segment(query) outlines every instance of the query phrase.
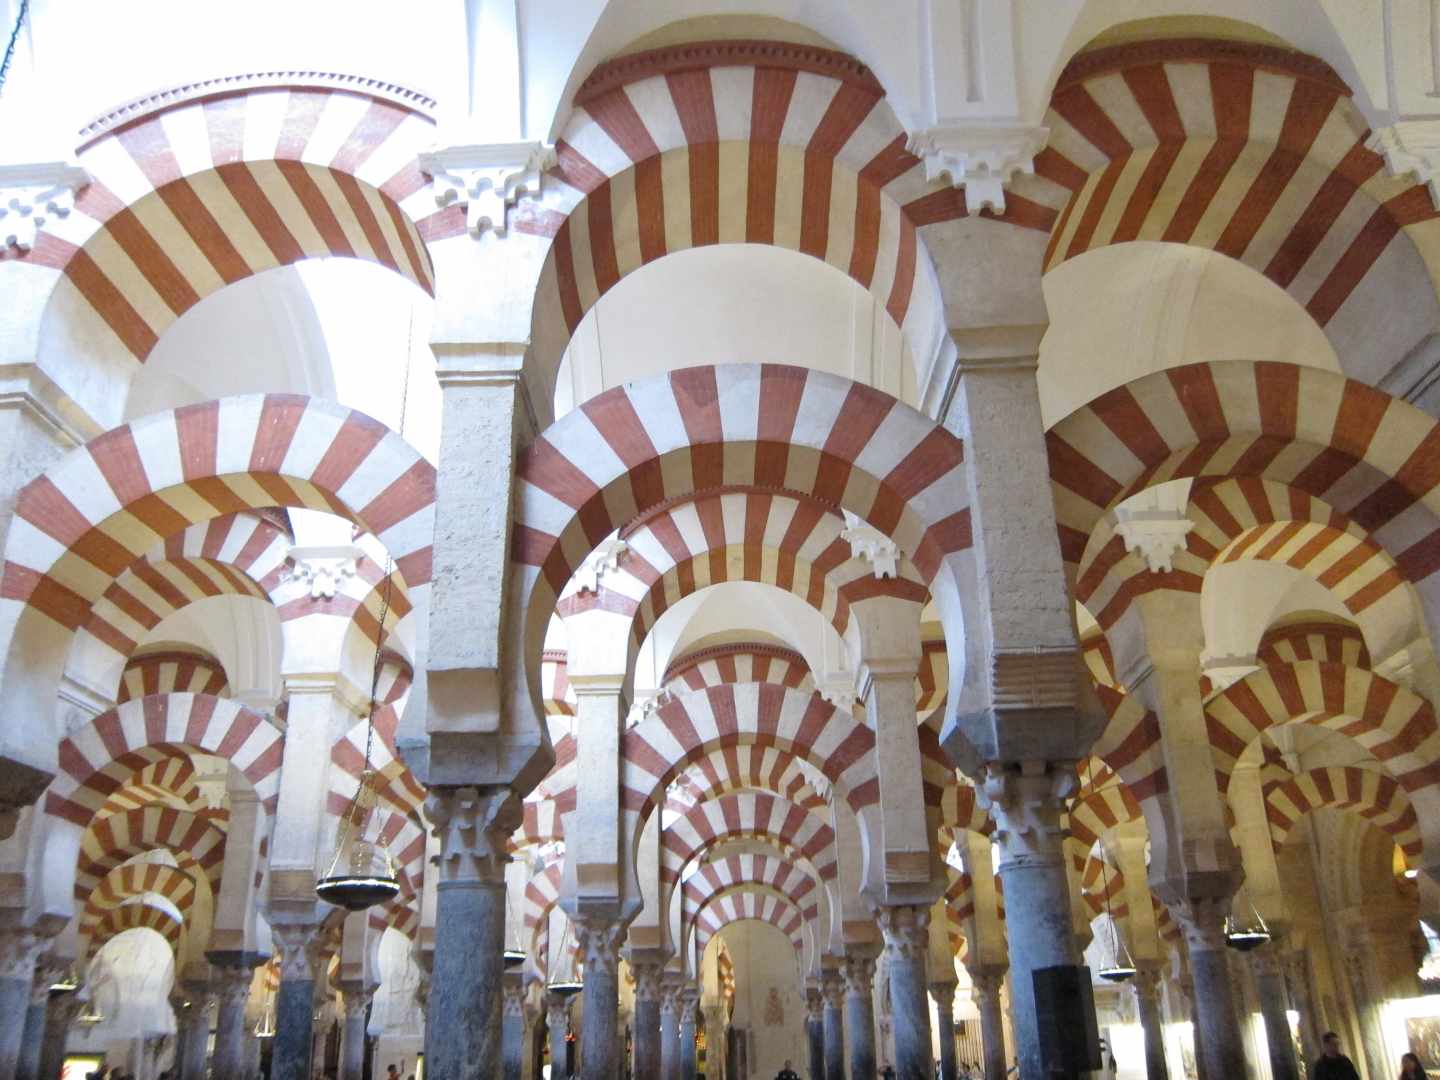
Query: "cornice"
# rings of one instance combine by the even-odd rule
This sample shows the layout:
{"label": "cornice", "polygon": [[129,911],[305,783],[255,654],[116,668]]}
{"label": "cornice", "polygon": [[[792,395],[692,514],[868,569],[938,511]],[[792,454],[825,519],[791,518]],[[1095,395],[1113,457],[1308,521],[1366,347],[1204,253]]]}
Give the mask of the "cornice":
{"label": "cornice", "polygon": [[835,79],[863,89],[879,97],[885,96],[883,88],[870,69],[852,56],[838,51],[792,42],[741,39],[699,42],[661,48],[624,56],[604,62],[595,68],[576,91],[575,104],[580,107],[623,86],[652,77],[720,67],[752,67],[806,72]]}
{"label": "cornice", "polygon": [[111,109],[80,129],[80,149],[84,149],[98,139],[136,122],[178,106],[244,93],[257,89],[306,88],[351,92],[383,100],[430,118],[439,104],[433,98],[401,85],[368,77],[339,73],[303,70],[279,70],[224,76],[184,84],[142,96]]}
{"label": "cornice", "polygon": [[1318,84],[1344,96],[1351,96],[1352,90],[1326,62],[1311,55],[1275,46],[1249,42],[1207,38],[1180,38],[1130,43],[1085,51],[1072,58],[1062,72],[1054,93],[1097,77],[1137,66],[1170,63],[1215,63],[1239,65],[1286,75]]}

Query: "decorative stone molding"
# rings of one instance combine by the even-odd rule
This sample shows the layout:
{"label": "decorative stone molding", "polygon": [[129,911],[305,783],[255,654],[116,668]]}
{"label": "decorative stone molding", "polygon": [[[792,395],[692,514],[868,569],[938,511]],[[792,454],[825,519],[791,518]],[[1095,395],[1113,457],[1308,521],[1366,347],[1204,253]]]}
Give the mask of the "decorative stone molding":
{"label": "decorative stone molding", "polygon": [[820,990],[815,988],[806,988],[806,1007],[808,1021],[822,1024],[825,1005],[825,999]]}
{"label": "decorative stone molding", "polygon": [[420,170],[432,178],[432,191],[436,205],[442,209],[454,205],[465,206],[467,230],[478,237],[488,228],[499,236],[507,235],[507,210],[522,196],[537,196],[541,193],[543,171],[555,163],[555,149],[538,142],[513,142],[449,147],[419,154]]}
{"label": "decorative stone molding", "polygon": [[1026,125],[977,124],[938,127],[910,134],[907,150],[923,160],[928,180],[946,178],[952,186],[964,188],[967,211],[973,215],[988,207],[997,213],[1005,212],[1004,189],[1017,173],[1034,174],[1034,157],[1044,148],[1050,134],[1048,128]]}
{"label": "decorative stone molding", "polygon": [[663,975],[663,965],[659,963],[635,961],[629,966],[635,982],[635,1001],[640,1002],[661,1002],[663,995],[662,979]]}
{"label": "decorative stone molding", "polygon": [[997,650],[991,657],[992,678],[991,685],[992,706],[997,710],[1022,709],[1072,709],[1078,706],[1078,652],[1071,648],[1046,649],[1036,648],[1024,650]]}
{"label": "decorative stone molding", "polygon": [[1399,121],[1393,125],[1373,131],[1366,141],[1366,148],[1382,155],[1388,172],[1396,178],[1411,173],[1417,182],[1426,186],[1434,206],[1440,210],[1440,119]]}
{"label": "decorative stone molding", "polygon": [[923,961],[927,954],[929,937],[930,907],[918,905],[879,906],[876,916],[885,941],[885,953],[888,963],[902,960],[915,962]]}
{"label": "decorative stone molding", "polygon": [[509,789],[485,790],[474,787],[432,787],[425,803],[425,813],[441,843],[437,861],[444,881],[475,881],[504,886],[504,868],[511,860],[507,850],[508,837],[522,820],[522,804]]}
{"label": "decorative stone molding", "polygon": [[869,1000],[873,992],[873,983],[876,963],[873,957],[865,955],[845,955],[842,970],[847,997]]}
{"label": "decorative stone molding", "polygon": [[0,929],[0,979],[32,981],[37,961],[51,943],[51,937],[37,933],[32,927]]}
{"label": "decorative stone molding", "polygon": [[826,1007],[839,1010],[844,1008],[846,992],[845,979],[838,970],[829,970],[823,975],[820,992]]}
{"label": "decorative stone molding", "polygon": [[243,1007],[248,998],[253,980],[253,967],[244,964],[212,965],[211,986],[220,1009]]}
{"label": "decorative stone molding", "polygon": [[853,678],[844,672],[827,676],[816,688],[823,700],[839,709],[853,712],[857,696]]}
{"label": "decorative stone molding", "polygon": [[41,231],[70,215],[74,208],[76,193],[90,183],[89,174],[81,167],[64,162],[45,162],[0,165],[0,253],[26,254],[35,246]]}
{"label": "decorative stone molding", "polygon": [[1129,509],[1123,506],[1116,509],[1116,531],[1124,541],[1127,552],[1139,552],[1152,573],[1168,573],[1172,571],[1174,555],[1185,548],[1186,538],[1196,524],[1180,511],[1164,508]]}
{"label": "decorative stone molding", "polygon": [[627,929],[625,924],[617,920],[582,915],[575,916],[572,920],[577,949],[583,962],[586,973],[602,972],[613,976],[618,973],[620,950],[625,938]]}
{"label": "decorative stone molding", "polygon": [[1223,63],[1280,73],[1317,84],[1321,89],[1348,96],[1352,89],[1325,61],[1289,48],[1241,40],[1229,40],[1210,37],[1187,37],[1142,41],[1086,50],[1071,59],[1059,76],[1054,93],[1105,74],[1139,66],[1157,66],[1169,63]]}
{"label": "decorative stone molding", "polygon": [[348,545],[293,547],[288,552],[290,566],[283,576],[282,581],[296,584],[307,590],[311,599],[332,599],[357,572],[357,561],[362,553],[359,548]]}
{"label": "decorative stone molding", "polygon": [[313,981],[316,977],[321,951],[321,941],[318,927],[308,924],[278,924],[271,927],[272,937],[279,954],[279,973],[281,981]]}
{"label": "decorative stone molding", "polygon": [[1227,896],[1202,896],[1181,898],[1169,904],[1170,910],[1180,924],[1188,949],[1217,951],[1226,949],[1226,920],[1231,910],[1231,898]]}
{"label": "decorative stone molding", "polygon": [[976,787],[982,802],[996,823],[996,836],[1006,865],[1039,866],[1063,863],[1063,842],[1066,832],[1062,818],[1069,800],[1078,790],[1079,780],[1071,763],[1026,762],[1018,766],[988,765],[984,782]]}
{"label": "decorative stone molding", "polygon": [[847,527],[841,531],[841,538],[849,543],[854,557],[862,559],[870,564],[877,579],[897,578],[901,553],[894,540],[851,513],[845,512]]}
{"label": "decorative stone molding", "polygon": [[603,580],[607,575],[618,572],[624,555],[628,552],[628,544],[617,536],[612,536],[604,541],[586,556],[574,574],[579,590],[585,592],[598,593]]}

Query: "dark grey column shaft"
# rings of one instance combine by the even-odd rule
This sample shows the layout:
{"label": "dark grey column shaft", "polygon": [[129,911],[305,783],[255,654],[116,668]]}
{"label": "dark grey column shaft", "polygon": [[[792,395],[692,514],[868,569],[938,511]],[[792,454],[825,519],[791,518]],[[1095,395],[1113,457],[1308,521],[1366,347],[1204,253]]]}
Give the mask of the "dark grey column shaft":
{"label": "dark grey column shaft", "polygon": [[698,1000],[693,991],[687,990],[681,992],[679,1000],[681,1010],[679,1019],[680,1071],[681,1080],[697,1080],[696,1017],[695,1013]]}
{"label": "dark grey column shaft", "polygon": [[635,1080],[660,1080],[661,1071],[660,1012],[663,989],[661,983],[663,968],[659,963],[648,961],[632,961],[631,970],[635,980],[635,1001],[633,1025],[633,1072]]}
{"label": "dark grey column shaft", "polygon": [[212,959],[212,983],[217,995],[217,1011],[215,1045],[211,1069],[211,1080],[241,1080],[248,1075],[249,1048],[246,1043],[245,1007],[253,977],[253,968],[245,963],[229,966],[218,965]]}
{"label": "dark grey column shaft", "polygon": [[521,806],[509,788],[443,787],[431,787],[424,810],[440,840],[434,957],[427,1015],[427,1074],[450,1080],[498,1080],[502,1057],[501,1020],[504,968],[504,934],[507,911],[504,871],[509,859],[506,843],[509,832],[520,822]]}
{"label": "dark grey column shaft", "polygon": [[1276,944],[1271,943],[1250,954],[1256,994],[1258,998],[1265,1027],[1267,1048],[1272,1080],[1300,1080],[1301,1074],[1296,1061],[1287,1013],[1289,1002]]}
{"label": "dark grey column shaft", "polygon": [[49,977],[42,980],[47,984],[37,993],[33,987],[29,1005],[26,1011],[24,1031],[15,1074],[17,1080],[39,1080],[43,1045],[45,1036]]}
{"label": "dark grey column shaft", "polygon": [[1229,969],[1229,950],[1225,943],[1225,920],[1230,898],[1205,897],[1170,905],[1186,935],[1194,989],[1194,1035],[1197,1058],[1203,1063],[1201,1071],[1208,1080],[1246,1076],[1246,1068],[1242,1034]]}
{"label": "dark grey column shaft", "polygon": [[619,981],[619,949],[625,933],[625,926],[614,921],[577,916],[572,921],[578,950],[584,962],[580,1074],[583,1080],[613,1080],[618,1073],[622,1050],[618,1029]]}
{"label": "dark grey column shaft", "polygon": [[866,955],[846,956],[843,967],[846,989],[846,1024],[850,1048],[850,1080],[877,1080],[873,995],[874,957]]}
{"label": "dark grey column shaft", "polygon": [[47,1004],[47,1021],[44,1046],[42,1050],[40,1073],[42,1080],[60,1080],[70,1028],[82,1006],[74,993],[53,996]]}
{"label": "dark grey column shaft", "polygon": [[931,982],[930,993],[936,1004],[937,1027],[936,1033],[940,1051],[941,1080],[957,1080],[958,1072],[955,1044],[954,1019],[954,997],[956,990],[956,984],[952,982]]}
{"label": "dark grey column shaft", "polygon": [[659,1032],[660,1054],[659,1073],[661,1080],[678,1080],[680,1071],[679,1022],[679,1001],[677,988],[668,986],[663,989],[659,1009]]}
{"label": "dark grey column shaft", "polygon": [[317,927],[313,925],[281,925],[272,925],[272,933],[280,958],[280,984],[276,999],[275,1034],[271,1062],[271,1080],[310,1080],[314,1036],[315,982]]}
{"label": "dark grey column shaft", "polygon": [[30,1006],[36,962],[44,949],[48,948],[50,940],[27,928],[13,928],[0,931],[0,1080],[14,1080],[20,1061]]}
{"label": "dark grey column shaft", "polygon": [[844,983],[838,972],[826,973],[823,985],[824,1003],[825,1080],[846,1080],[845,1064]]}
{"label": "dark grey column shaft", "polygon": [[374,989],[357,987],[344,991],[344,1019],[339,1068],[339,1080],[362,1080],[368,1010],[373,998]]}
{"label": "dark grey column shaft", "polygon": [[824,1000],[819,991],[815,989],[807,989],[807,1027],[809,1067],[809,1080],[825,1080]]}
{"label": "dark grey column shaft", "polygon": [[933,1066],[929,1000],[926,988],[926,962],[928,951],[929,907],[920,905],[882,906],[877,914],[885,940],[885,956],[889,975],[896,1056],[895,1067],[898,1080],[933,1080]]}
{"label": "dark grey column shaft", "polygon": [[979,1014],[984,1065],[984,1080],[1004,1080],[1007,1067],[1001,997],[1004,974],[1002,970],[972,971],[971,975],[975,1001]]}
{"label": "dark grey column shaft", "polygon": [[1161,975],[1158,965],[1140,966],[1132,983],[1135,995],[1138,1015],[1143,1034],[1147,1080],[1169,1080],[1165,1052],[1163,1022],[1159,994]]}
{"label": "dark grey column shaft", "polygon": [[552,994],[547,1001],[547,1020],[551,1061],[551,1080],[562,1080],[569,1075],[567,1069],[567,1041],[569,1018],[568,1003]]}

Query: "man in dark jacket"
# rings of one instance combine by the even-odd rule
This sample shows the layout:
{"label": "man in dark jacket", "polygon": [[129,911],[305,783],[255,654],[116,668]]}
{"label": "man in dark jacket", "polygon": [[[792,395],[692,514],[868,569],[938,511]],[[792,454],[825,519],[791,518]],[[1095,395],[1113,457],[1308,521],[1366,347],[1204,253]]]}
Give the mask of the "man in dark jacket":
{"label": "man in dark jacket", "polygon": [[1340,1038],[1335,1032],[1326,1032],[1322,1038],[1322,1055],[1312,1069],[1311,1080],[1361,1080],[1352,1061],[1340,1052]]}
{"label": "man in dark jacket", "polygon": [[790,1060],[786,1059],[782,1068],[777,1075],[776,1080],[799,1080],[798,1074],[793,1071]]}

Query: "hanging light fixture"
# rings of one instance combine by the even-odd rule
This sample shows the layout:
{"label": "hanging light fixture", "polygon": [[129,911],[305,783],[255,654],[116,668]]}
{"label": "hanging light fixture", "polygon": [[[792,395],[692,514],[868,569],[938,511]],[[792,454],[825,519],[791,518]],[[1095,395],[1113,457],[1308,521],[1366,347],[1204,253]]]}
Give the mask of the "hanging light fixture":
{"label": "hanging light fixture", "polygon": [[1230,948],[1240,952],[1250,952],[1271,941],[1272,935],[1261,915],[1247,898],[1254,920],[1249,926],[1241,926],[1232,914],[1226,917],[1225,928],[1226,945]]}
{"label": "hanging light fixture", "polygon": [[[1097,971],[1099,977],[1109,982],[1117,984],[1123,983],[1136,976],[1137,970],[1127,947],[1118,932],[1118,927],[1113,915],[1108,878],[1108,856],[1102,839],[1100,843],[1100,860],[1102,872],[1103,901],[1111,940],[1111,962]],[[1093,788],[1093,756],[1087,759],[1086,789]]]}
{"label": "hanging light fixture", "polygon": [[73,967],[68,969],[54,982],[49,986],[49,993],[59,995],[74,993],[81,985]]}
{"label": "hanging light fixture", "polygon": [[[527,958],[527,953],[521,948],[508,946],[504,951],[504,969],[506,973],[514,973],[520,971]],[[507,926],[513,926],[517,925],[514,915],[511,890],[506,889]]]}
{"label": "hanging light fixture", "polygon": [[[583,991],[583,983],[574,977],[574,970],[572,964],[572,978],[565,980],[558,980],[548,983],[547,991],[556,995],[567,1002]],[[559,959],[564,957],[570,931],[570,924],[567,920],[563,929],[561,939],[555,953],[556,959],[555,967],[559,966]]]}

